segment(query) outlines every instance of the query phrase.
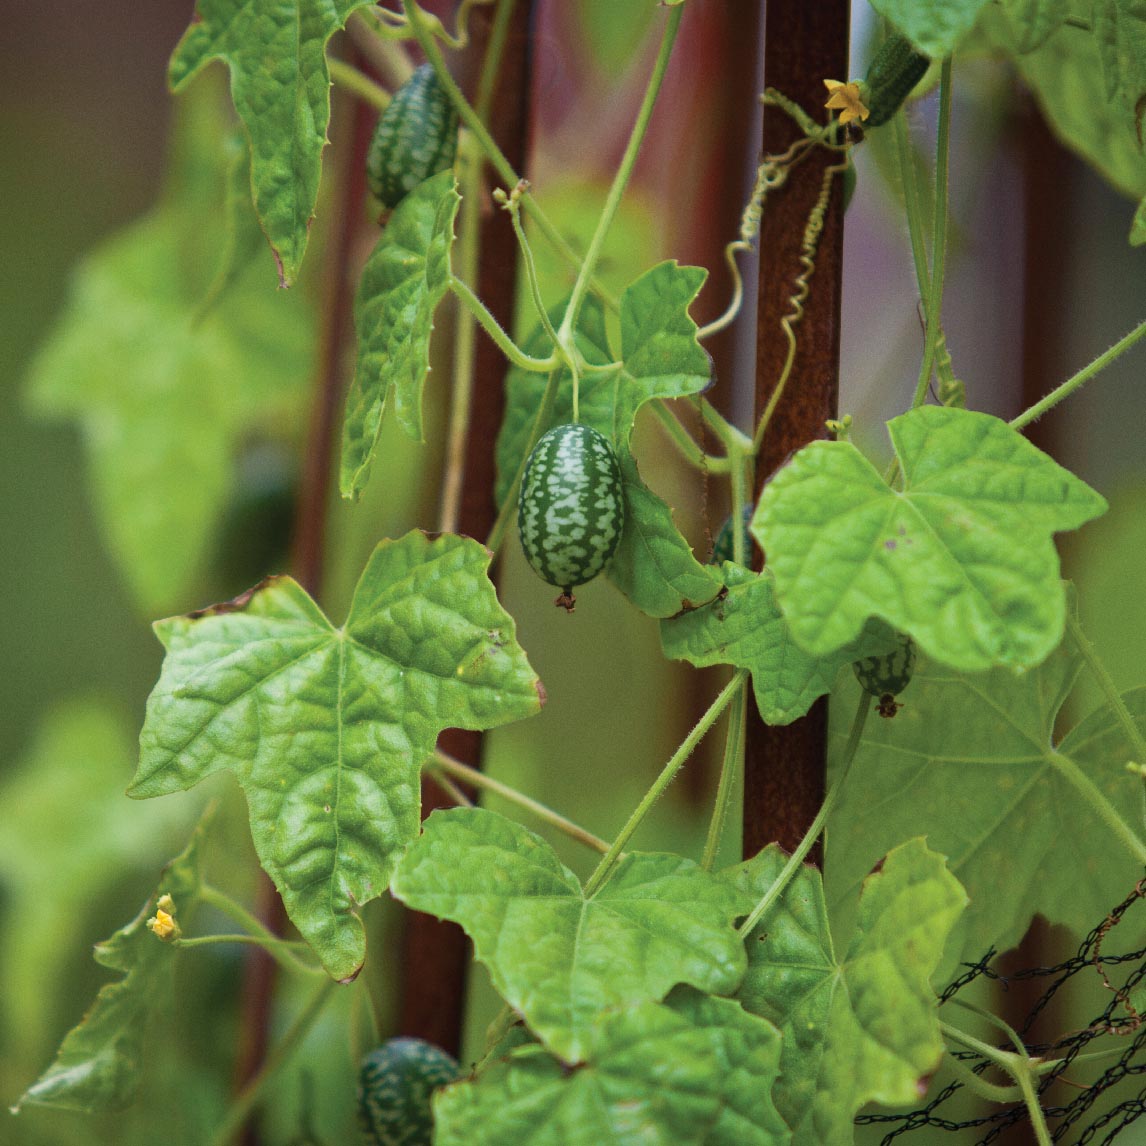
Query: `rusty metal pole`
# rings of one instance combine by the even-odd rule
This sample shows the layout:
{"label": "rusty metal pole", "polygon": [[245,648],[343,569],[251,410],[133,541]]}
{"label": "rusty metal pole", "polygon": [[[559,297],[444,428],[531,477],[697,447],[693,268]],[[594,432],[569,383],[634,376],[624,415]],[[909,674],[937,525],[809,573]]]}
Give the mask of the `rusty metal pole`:
{"label": "rusty metal pole", "polygon": [[[459,1053],[465,1009],[469,944],[460,926],[412,911],[405,918],[399,1033],[428,1040],[455,1054]],[[464,482],[458,516],[458,532],[483,540],[497,516],[493,496],[495,469],[494,445],[503,414],[505,362],[499,350],[480,333],[476,347],[474,397],[466,443]],[[490,117],[490,131],[516,171],[524,171],[528,143],[531,72],[530,31],[533,0],[516,0],[508,31]],[[505,329],[512,328],[518,249],[512,229],[504,212],[486,213],[481,226],[481,258],[477,289],[483,301]],[[453,757],[476,768],[481,764],[482,736],[476,732],[450,729],[439,738],[439,746]],[[478,8],[471,15],[473,59],[481,59],[489,35],[493,10]],[[429,779],[422,780],[422,812],[424,817],[436,808],[453,806],[451,800]]]}
{"label": "rusty metal pole", "polygon": [[[792,374],[766,435],[758,465],[758,480],[766,480],[795,450],[826,434],[825,423],[837,411],[843,236],[842,196],[832,193],[804,315],[797,331],[798,347]],[[817,813],[824,796],[827,735],[827,704],[822,698],[805,717],[784,728],[764,726],[753,705],[749,704],[744,801],[744,855],[751,856],[773,840],[792,850]],[[780,374],[787,347],[780,325],[800,266],[798,255],[807,219],[819,193],[828,155],[816,154],[794,169],[782,191],[768,197],[761,224],[755,410],[759,417]],[[848,79],[850,0],[769,0],[766,7],[764,81],[821,119],[825,78]],[[767,155],[782,152],[797,138],[797,129],[782,111],[765,108],[762,149]]]}

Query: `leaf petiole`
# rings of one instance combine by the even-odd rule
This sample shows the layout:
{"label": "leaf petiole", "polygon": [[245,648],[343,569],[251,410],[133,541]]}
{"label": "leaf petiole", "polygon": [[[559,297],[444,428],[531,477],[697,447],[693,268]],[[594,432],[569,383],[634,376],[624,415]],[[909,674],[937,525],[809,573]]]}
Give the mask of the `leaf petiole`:
{"label": "leaf petiole", "polygon": [[354,95],[379,111],[384,111],[391,101],[391,94],[384,88],[364,73],[342,60],[333,57],[328,60],[328,67],[331,79],[335,85]]}
{"label": "leaf petiole", "polygon": [[737,694],[732,700],[729,711],[729,719],[719,781],[701,864],[702,869],[710,871],[714,867],[736,789],[736,782],[743,765],[746,725],[747,690],[743,682]]}
{"label": "leaf petiole", "polygon": [[545,359],[537,359],[527,354],[519,348],[468,285],[461,279],[451,276],[449,284],[451,289],[477,319],[490,337],[513,365],[532,373],[549,373],[561,365],[561,356],[556,351]]}

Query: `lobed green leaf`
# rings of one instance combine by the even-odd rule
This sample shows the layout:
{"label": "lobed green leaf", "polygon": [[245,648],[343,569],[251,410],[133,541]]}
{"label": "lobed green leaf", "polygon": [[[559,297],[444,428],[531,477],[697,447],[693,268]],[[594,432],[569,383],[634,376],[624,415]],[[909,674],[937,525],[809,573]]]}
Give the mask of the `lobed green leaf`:
{"label": "lobed green leaf", "polygon": [[330,116],[330,78],[325,56],[327,41],[366,0],[196,0],[197,17],[178,44],[170,62],[168,77],[172,91],[179,91],[211,61],[222,60],[230,70],[232,99],[250,140],[250,183],[258,218],[273,250],[283,287],[294,282],[304,254],[317,199],[323,149]]}
{"label": "lobed green leaf", "polygon": [[904,474],[904,492],[894,491],[851,442],[817,441],[799,452],[764,488],[751,529],[767,553],[779,603],[795,641],[813,655],[825,655],[856,639],[868,618],[877,616],[914,638],[925,652],[946,664],[971,672],[1002,664],[1023,670],[1044,660],[1062,639],[1066,605],[1052,533],[1078,527],[1106,510],[1105,500],[996,417],[963,409],[926,406],[891,420],[888,428]]}
{"label": "lobed green leaf", "polygon": [[744,895],[690,861],[671,854],[628,854],[601,890],[586,898],[578,880],[543,840],[516,823],[478,808],[433,812],[393,878],[393,894],[413,908],[459,923],[474,942],[475,957],[487,967],[496,988],[552,1052],[568,1062],[582,1061],[590,1051],[592,1026],[604,1009],[660,999],[679,982],[717,993],[734,991],[744,972],[744,953],[731,922],[751,906]]}
{"label": "lobed green leaf", "polygon": [[[938,1003],[929,983],[949,934],[968,899],[940,856],[915,838],[890,852],[879,870],[866,878],[860,898],[857,922],[841,959],[832,940],[819,872],[804,865],[775,906],[747,939],[749,969],[737,996],[747,1010],[775,1022],[782,1032],[781,1072],[773,1093],[778,1111],[792,1129],[794,1146],[844,1146],[854,1140],[853,1116],[866,1102],[916,1106],[945,1051],[938,1024]],[[788,857],[775,844],[728,874],[758,897],[773,884]]]}
{"label": "lobed green leaf", "polygon": [[422,441],[422,394],[429,367],[429,348],[434,313],[450,284],[450,252],[454,239],[454,224],[460,201],[452,169],[431,177],[405,196],[394,212],[364,268],[354,304],[358,343],[357,358],[344,420],[340,486],[344,498],[357,497],[366,483],[387,402],[392,399],[398,423],[411,438]]}
{"label": "lobed green leaf", "polygon": [[[972,899],[945,967],[979,959],[992,946],[1003,951],[1017,943],[1036,914],[1083,934],[1119,900],[1142,872],[1133,857],[1116,839],[1059,766],[1064,762],[1077,766],[1138,834],[1146,809],[1141,780],[1125,772],[1124,764],[1134,755],[1108,707],[1097,710],[1056,744],[1055,719],[1080,670],[1078,656],[1062,647],[1039,667],[1021,678],[1004,669],[970,676],[926,661],[918,665],[895,720],[869,722],[827,830],[825,881],[834,916],[846,916],[863,875],[884,851],[919,833],[948,857],[951,868]],[[1128,693],[1125,699],[1140,727],[1146,728],[1146,688]],[[833,746],[838,751],[848,730],[833,728]],[[838,708],[849,711],[854,694],[850,687]]]}
{"label": "lobed green leaf", "polygon": [[143,1063],[144,1037],[149,1015],[163,1007],[171,996],[174,950],[146,927],[161,894],[173,897],[179,922],[188,919],[198,905],[202,884],[200,853],[210,813],[197,827],[186,849],[164,869],[156,891],[133,920],[96,947],[93,955],[99,964],[123,974],[123,978],[102,987],[86,1017],[67,1034],[52,1065],[24,1093],[12,1112],[27,1103],[88,1112],[119,1109],[130,1105],[136,1095]]}
{"label": "lobed green leaf", "polygon": [[288,577],[271,578],[231,603],[157,623],[155,629],[166,650],[162,674],[148,702],[138,771],[128,794],[142,798],[186,789],[220,769],[234,770],[247,796],[254,843],[262,865],[278,887],[292,920],[333,977],[346,980],[358,974],[366,945],[356,908],[384,892],[401,851],[419,830],[419,772],[444,727],[485,729],[534,714],[542,703],[540,684],[517,643],[513,619],[500,607],[488,578],[489,552],[472,540],[447,534],[434,540],[414,531],[398,540],[380,542],[359,581],[345,626],[336,629],[300,586]]}
{"label": "lobed green leaf", "polygon": [[871,0],[872,7],[915,45],[922,53],[939,60],[952,53],[962,38],[973,26],[977,16],[988,0]]}
{"label": "lobed green leaf", "polygon": [[888,653],[894,646],[893,634],[878,622],[869,622],[857,640],[821,658],[810,656],[794,642],[777,604],[771,571],[756,574],[730,561],[723,565],[723,580],[726,591],[706,605],[661,622],[661,643],[666,657],[686,660],[699,668],[723,663],[750,670],[756,702],[762,719],[772,725],[785,725],[805,714],[817,698],[829,692],[841,668],[860,658]]}

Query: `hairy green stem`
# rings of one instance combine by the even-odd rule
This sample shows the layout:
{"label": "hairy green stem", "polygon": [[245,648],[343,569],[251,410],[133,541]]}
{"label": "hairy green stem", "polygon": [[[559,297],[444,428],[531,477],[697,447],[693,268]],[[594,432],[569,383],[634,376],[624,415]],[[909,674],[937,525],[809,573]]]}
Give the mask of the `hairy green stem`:
{"label": "hairy green stem", "polygon": [[[427,17],[413,0],[403,0],[403,7],[415,37],[423,49],[441,84],[458,112],[459,117],[477,140],[489,161],[506,187],[514,187],[522,181],[450,74],[440,50],[426,22]],[[527,191],[522,196],[522,206],[526,213],[558,253],[571,267],[580,268],[582,260],[579,255],[557,230]],[[592,287],[611,310],[619,310],[618,300],[594,280]]]}
{"label": "hairy green stem", "polygon": [[356,96],[380,111],[384,111],[391,101],[391,95],[371,78],[351,65],[333,56],[328,61],[329,74],[333,83]]}
{"label": "hairy green stem", "polygon": [[591,896],[602,886],[612,873],[626,844],[700,742],[742,686],[747,676],[747,670],[742,669],[737,671],[729,682],[718,695],[667,763],[624,826],[585,885],[585,896]]}
{"label": "hairy green stem", "polygon": [[439,770],[463,782],[497,795],[523,809],[580,843],[603,854],[609,850],[607,843],[567,818],[516,789],[460,762],[440,751],[436,751],[434,759],[429,766],[432,770]]}
{"label": "hairy green stem", "polygon": [[[211,885],[204,884],[200,891],[201,901],[224,913],[246,930],[249,937],[230,941],[256,943],[264,947],[278,962],[289,970],[310,974],[316,970],[313,966],[295,956],[292,951],[299,949],[299,945],[286,942],[265,926],[256,916],[227,894]],[[200,945],[197,940],[180,940],[182,945]]]}
{"label": "hairy green stem", "polygon": [[533,358],[519,348],[468,285],[461,279],[451,276],[449,286],[475,317],[511,364],[533,373],[549,373],[560,364],[560,357],[555,353],[546,359]]}
{"label": "hairy green stem", "polygon": [[936,169],[935,198],[933,227],[931,280],[925,303],[927,315],[924,352],[919,378],[912,404],[913,409],[923,405],[931,378],[940,330],[946,256],[949,178],[950,128],[952,93],[952,60],[950,56],[943,61],[941,70]]}
{"label": "hairy green stem", "polygon": [[653,400],[650,407],[671,441],[685,461],[694,468],[710,474],[730,473],[730,458],[708,455],[695,440],[671,408],[662,400]]}
{"label": "hairy green stem", "polygon": [[701,867],[707,871],[712,870],[715,865],[736,788],[736,780],[743,766],[745,744],[747,692],[746,684],[742,684],[737,694],[730,703],[729,720],[718,786],[701,863]]}
{"label": "hairy green stem", "polygon": [[820,835],[845,783],[858,748],[871,704],[871,697],[862,691],[839,769],[818,813],[777,878],[737,930],[742,936],[747,937],[780,897],[796,874],[808,853]]}
{"label": "hairy green stem", "polygon": [[989,1082],[973,1071],[960,1059],[948,1050],[947,1063],[960,1082],[985,1099],[998,1103],[1009,1103],[1023,1099],[1022,1091],[1017,1085],[1005,1086]]}
{"label": "hairy green stem", "polygon": [[1010,421],[1009,425],[1014,429],[1021,429],[1036,420],[1088,381],[1146,335],[1146,321],[1144,321],[1089,364],[1048,394],[1044,398]]}
{"label": "hairy green stem", "polygon": [[1093,644],[1083,631],[1076,617],[1068,613],[1067,627],[1073,642],[1100,686],[1135,754],[1135,763],[1146,767],[1146,740],[1126,706],[1111,676],[1099,657]]}
{"label": "hairy green stem", "polygon": [[309,950],[306,945],[278,939],[244,933],[220,934],[172,939],[172,946],[180,948],[195,948],[221,944],[242,944],[258,946],[267,951],[283,969],[289,972],[312,975],[324,973],[320,967],[306,964],[294,954],[301,950]]}
{"label": "hairy green stem", "polygon": [[265,1087],[291,1058],[316,1021],[338,984],[327,977],[303,1009],[296,1017],[279,1042],[267,1057],[257,1074],[246,1084],[233,1101],[223,1121],[211,1139],[211,1146],[228,1146],[237,1135],[260,1100]]}
{"label": "hairy green stem", "polygon": [[670,59],[683,12],[683,5],[677,5],[667,15],[658,54],[646,88],[643,100],[619,166],[609,190],[606,200],[572,291],[559,332],[559,341],[567,345],[571,343],[576,322],[605,240],[633,171],[638,153],[645,137]]}
{"label": "hairy green stem", "polygon": [[1111,832],[1126,848],[1140,866],[1146,866],[1146,844],[1130,827],[1100,789],[1070,758],[1052,750],[1048,756],[1050,763],[1078,792],[1086,801],[1094,813],[1107,825]]}

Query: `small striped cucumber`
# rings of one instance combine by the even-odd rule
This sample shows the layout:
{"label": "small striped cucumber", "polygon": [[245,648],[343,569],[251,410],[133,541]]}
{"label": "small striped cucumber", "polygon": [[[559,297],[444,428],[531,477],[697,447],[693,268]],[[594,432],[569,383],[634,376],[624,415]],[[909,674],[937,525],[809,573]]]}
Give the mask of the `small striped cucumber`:
{"label": "small striped cucumber", "polygon": [[881,716],[892,718],[901,706],[894,700],[911,681],[916,661],[916,651],[913,641],[906,635],[898,632],[896,647],[888,654],[864,658],[853,663],[853,670],[859,682],[865,691],[879,700],[878,710]]}
{"label": "small striped cucumber", "polygon": [[[725,562],[734,560],[733,516],[730,514],[723,523],[713,543],[713,551],[709,564],[719,566]],[[744,506],[741,530],[745,566],[751,566],[755,554],[753,537],[749,531],[749,525],[753,517],[754,507],[750,504]]]}
{"label": "small striped cucumber", "polygon": [[431,1146],[433,1128],[431,1098],[435,1089],[458,1080],[463,1075],[459,1065],[453,1057],[433,1044],[414,1038],[393,1038],[363,1058],[359,1073],[358,1096],[358,1116],[363,1146]]}
{"label": "small striped cucumber", "polygon": [[572,610],[572,588],[596,577],[606,566],[620,540],[624,519],[622,481],[619,461],[609,441],[596,430],[581,424],[564,424],[549,431],[538,442],[528,459],[519,497],[518,525],[523,549],[532,568],[544,581],[563,589],[557,603]]}
{"label": "small striped cucumber", "polygon": [[422,64],[395,94],[379,119],[367,157],[367,181],[372,192],[386,208],[394,208],[407,193],[430,177],[452,166],[456,154],[458,131],[457,113],[430,64]]}
{"label": "small striped cucumber", "polygon": [[880,45],[873,58],[861,86],[861,96],[870,113],[864,124],[865,128],[880,126],[892,118],[924,75],[931,63],[930,58],[918,52],[906,37],[894,32]]}

